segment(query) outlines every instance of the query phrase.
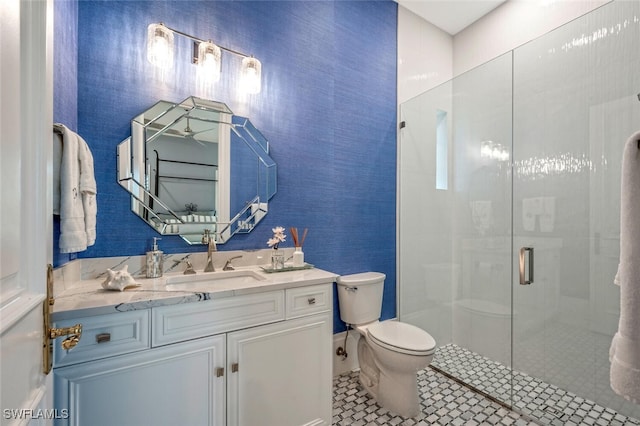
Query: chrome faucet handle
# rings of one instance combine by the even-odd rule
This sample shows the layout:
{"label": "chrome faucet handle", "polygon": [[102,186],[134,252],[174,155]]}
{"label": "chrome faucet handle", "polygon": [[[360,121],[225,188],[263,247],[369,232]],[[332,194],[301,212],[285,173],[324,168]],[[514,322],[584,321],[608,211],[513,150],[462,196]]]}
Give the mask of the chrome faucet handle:
{"label": "chrome faucet handle", "polygon": [[215,268],[213,264],[212,255],[213,252],[217,251],[215,240],[215,236],[211,235],[211,231],[209,229],[205,229],[204,234],[202,238],[202,243],[208,245],[207,254],[207,262],[205,267],[204,272],[215,272]]}
{"label": "chrome faucet handle", "polygon": [[193,267],[190,261],[188,260],[183,261],[185,262],[187,266],[183,273],[185,275],[196,274],[196,272],[193,268]]}
{"label": "chrome faucet handle", "polygon": [[209,229],[204,229],[204,231],[203,235],[201,239],[202,244],[209,244],[209,242],[211,238]]}
{"label": "chrome faucet handle", "polygon": [[238,259],[243,257],[240,255],[229,258],[228,260],[227,260],[223,268],[223,271],[230,271],[235,269],[231,264],[231,263],[234,259]]}

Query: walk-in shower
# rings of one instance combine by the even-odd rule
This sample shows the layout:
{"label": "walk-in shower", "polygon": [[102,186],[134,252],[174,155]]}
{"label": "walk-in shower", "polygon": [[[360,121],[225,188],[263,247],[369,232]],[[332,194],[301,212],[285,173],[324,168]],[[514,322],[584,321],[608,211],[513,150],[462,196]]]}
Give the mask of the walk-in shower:
{"label": "walk-in shower", "polygon": [[620,224],[620,178],[622,151],[626,139],[640,127],[640,1],[614,1],[425,93],[402,104],[399,158],[399,281],[400,320],[423,327],[438,341],[439,349],[433,366],[545,424],[565,423],[632,422],[640,417],[640,407],[616,395],[609,387],[609,346],[618,324],[620,292],[613,282],[618,264]]}

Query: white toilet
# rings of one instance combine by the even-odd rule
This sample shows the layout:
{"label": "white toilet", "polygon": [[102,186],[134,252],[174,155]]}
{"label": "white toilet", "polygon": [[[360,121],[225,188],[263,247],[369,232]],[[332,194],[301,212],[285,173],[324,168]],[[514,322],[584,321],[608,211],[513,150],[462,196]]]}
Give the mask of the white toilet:
{"label": "white toilet", "polygon": [[337,279],[339,306],[341,319],[358,331],[362,337],[358,342],[358,359],[360,367],[360,382],[377,402],[383,407],[404,417],[413,417],[420,413],[420,408],[417,381],[417,372],[430,364],[436,347],[436,342],[426,331],[412,325],[396,321],[379,322],[381,311],[385,275],[377,272],[366,272],[357,274],[341,276]]}

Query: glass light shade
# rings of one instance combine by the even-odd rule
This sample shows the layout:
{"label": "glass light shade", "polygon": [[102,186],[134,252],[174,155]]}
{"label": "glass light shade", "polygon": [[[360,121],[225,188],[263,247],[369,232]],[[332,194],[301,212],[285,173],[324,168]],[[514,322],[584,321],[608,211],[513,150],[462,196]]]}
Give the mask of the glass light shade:
{"label": "glass light shade", "polygon": [[220,80],[221,64],[221,49],[210,41],[208,42],[201,42],[198,46],[198,64],[202,76],[211,81],[216,82]]}
{"label": "glass light shade", "polygon": [[254,94],[261,92],[261,65],[260,61],[252,57],[245,57],[242,62],[241,81],[243,90],[247,93]]}
{"label": "glass light shade", "polygon": [[174,39],[174,33],[162,24],[151,24],[148,26],[147,37],[147,59],[153,64],[159,67],[167,68],[171,68],[173,65]]}

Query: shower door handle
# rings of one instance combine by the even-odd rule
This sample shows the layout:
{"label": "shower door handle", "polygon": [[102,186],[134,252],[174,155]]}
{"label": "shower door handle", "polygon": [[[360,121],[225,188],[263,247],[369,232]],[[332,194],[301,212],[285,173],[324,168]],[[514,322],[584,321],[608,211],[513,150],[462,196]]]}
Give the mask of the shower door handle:
{"label": "shower door handle", "polygon": [[[519,281],[520,285],[528,285],[533,283],[534,279],[534,247],[521,247],[519,254]],[[525,261],[525,253],[528,252],[528,268],[526,268]],[[527,279],[525,279],[525,269],[528,269]]]}

